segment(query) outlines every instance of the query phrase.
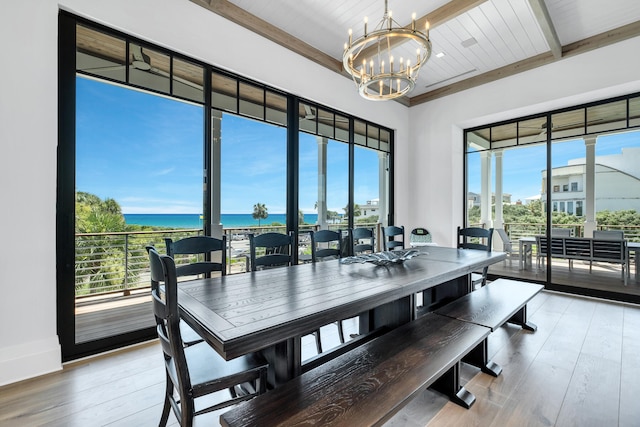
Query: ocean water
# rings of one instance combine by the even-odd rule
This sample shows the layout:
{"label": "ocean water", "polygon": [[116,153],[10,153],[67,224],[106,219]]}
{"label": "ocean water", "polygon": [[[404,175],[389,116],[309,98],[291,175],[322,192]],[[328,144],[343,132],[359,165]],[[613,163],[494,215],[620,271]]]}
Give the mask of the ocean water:
{"label": "ocean water", "polygon": [[[202,220],[199,214],[124,214],[125,222],[130,224],[161,227],[182,228],[202,228]],[[252,214],[221,214],[221,221],[224,228],[234,228],[250,226],[258,226],[258,220],[253,219]],[[286,218],[286,214],[270,214],[267,218],[260,221],[260,225],[269,225],[275,222],[285,224]],[[317,220],[317,214],[304,214],[304,223],[315,224]]]}

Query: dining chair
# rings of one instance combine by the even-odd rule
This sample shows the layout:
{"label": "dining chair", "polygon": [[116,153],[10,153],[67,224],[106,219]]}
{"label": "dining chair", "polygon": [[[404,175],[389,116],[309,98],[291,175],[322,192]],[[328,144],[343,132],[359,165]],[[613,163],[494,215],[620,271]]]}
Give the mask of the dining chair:
{"label": "dining chair", "polygon": [[[182,427],[192,426],[194,417],[247,400],[266,391],[267,363],[262,357],[256,354],[250,354],[226,361],[210,346],[205,341],[185,348],[182,341],[178,303],[178,291],[176,267],[173,258],[167,255],[161,255],[153,248],[149,248],[150,272],[152,286],[151,293],[157,333],[164,356],[166,383],[163,409],[159,426],[166,426],[171,409]],[[227,389],[232,397],[214,404],[200,405],[204,396]],[[196,410],[196,400],[199,406]]]}
{"label": "dining chair", "polygon": [[430,233],[426,228],[419,227],[411,230],[409,237],[410,246],[414,247],[419,246],[423,246],[428,244],[432,244],[432,237]]}
{"label": "dining chair", "polygon": [[375,238],[373,229],[367,228],[353,228],[350,233],[351,237],[350,237],[352,248],[352,255],[358,255],[367,252],[375,252]]}
{"label": "dining chair", "polygon": [[[476,227],[470,227],[464,228],[458,227],[457,232],[458,240],[457,247],[463,249],[470,249],[483,250],[489,252],[492,250],[492,244],[493,228],[487,229]],[[485,286],[487,281],[488,266],[483,268],[481,272],[476,273],[472,273],[471,285],[473,290],[478,285]]]}
{"label": "dining chair", "polygon": [[[174,259],[174,263],[176,263],[176,274],[178,278],[183,277],[191,279],[200,275],[207,277],[211,277],[211,272],[220,272],[222,276],[226,274],[226,236],[222,235],[222,240],[209,236],[200,235],[188,237],[175,241],[170,238],[165,238],[166,254]],[[183,342],[188,346],[203,341],[202,337],[185,323],[181,321],[181,330]],[[221,262],[211,261],[211,257],[218,257]]]}
{"label": "dining chair", "polygon": [[342,254],[341,246],[342,240],[342,235],[340,231],[324,230],[310,231],[311,249],[312,252],[311,257],[312,262],[323,261],[321,260],[341,258]]}
{"label": "dining chair", "polygon": [[[226,275],[226,235],[223,235],[221,239],[209,236],[200,235],[188,237],[175,241],[170,238],[165,238],[166,254],[174,258],[178,277],[204,275],[209,278],[211,272],[219,272],[223,275]],[[182,263],[183,260],[192,261],[195,255],[195,262],[190,262],[186,264]],[[212,261],[213,256],[221,260]]]}
{"label": "dining chair", "polygon": [[258,235],[249,234],[250,246],[250,255],[251,271],[256,271],[260,269],[292,265],[293,257],[293,233],[286,234],[271,232]]}
{"label": "dining chair", "polygon": [[[404,226],[389,226],[385,227],[382,227],[382,234],[383,240],[384,250],[388,251],[400,249],[405,249],[405,231]],[[401,240],[396,240],[397,235],[401,237]]]}
{"label": "dining chair", "polygon": [[[187,324],[183,321],[180,321],[179,325],[180,327],[181,335],[184,346],[190,346],[204,341],[204,339],[194,330]],[[151,277],[151,287],[152,291],[155,287],[158,287],[158,283]],[[151,249],[156,250],[154,246],[146,246],[148,255]]]}
{"label": "dining chair", "polygon": [[[338,259],[342,257],[342,231],[320,230],[310,232],[312,256],[312,262],[315,263],[330,259]],[[338,327],[339,339],[341,343],[345,343],[344,335],[343,320],[341,320],[336,322]],[[316,344],[318,353],[322,353],[322,346],[320,336],[320,331],[319,329],[313,332],[316,337]]]}

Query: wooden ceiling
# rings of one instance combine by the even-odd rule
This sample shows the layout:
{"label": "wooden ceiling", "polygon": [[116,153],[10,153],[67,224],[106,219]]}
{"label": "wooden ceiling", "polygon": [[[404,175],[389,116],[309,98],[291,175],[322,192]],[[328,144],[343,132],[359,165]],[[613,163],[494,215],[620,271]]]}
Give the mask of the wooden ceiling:
{"label": "wooden ceiling", "polygon": [[[389,0],[389,7],[393,12],[393,18],[402,24],[410,23],[412,11],[417,13],[419,26],[427,19],[431,25],[430,37],[433,45],[433,55],[421,72],[415,89],[402,102],[408,105],[415,105],[528,70],[640,35],[640,3],[635,0],[472,0],[431,0],[411,1]],[[202,7],[279,44],[335,72],[343,74],[341,56],[348,29],[353,28],[355,37],[359,35],[364,16],[369,16],[369,22],[375,22],[383,16],[384,0],[328,0],[321,2],[310,0],[283,2],[279,0],[190,0]]]}

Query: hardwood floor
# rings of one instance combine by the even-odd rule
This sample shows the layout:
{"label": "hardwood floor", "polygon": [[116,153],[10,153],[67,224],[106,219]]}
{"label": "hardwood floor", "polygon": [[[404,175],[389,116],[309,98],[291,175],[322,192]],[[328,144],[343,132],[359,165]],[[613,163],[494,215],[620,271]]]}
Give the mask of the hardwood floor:
{"label": "hardwood floor", "polygon": [[[511,325],[503,326],[489,337],[489,353],[504,369],[497,379],[482,373],[477,369],[463,364],[462,374],[465,387],[476,395],[477,401],[469,411],[449,402],[440,394],[427,390],[388,422],[388,426],[459,426],[466,425],[489,426],[638,426],[640,418],[640,406],[634,400],[640,393],[640,307],[544,291],[530,302],[528,308],[529,319],[538,325],[538,332],[532,333]],[[164,379],[161,351],[157,342],[153,342],[67,364],[62,371],[0,388],[0,426],[155,426],[161,411]],[[329,325],[322,329],[324,347],[335,345],[335,325]],[[218,426],[219,412],[199,417],[197,425]],[[313,337],[304,340],[303,357],[314,355]],[[346,325],[352,333],[356,324]],[[178,425],[172,416],[169,425]]]}

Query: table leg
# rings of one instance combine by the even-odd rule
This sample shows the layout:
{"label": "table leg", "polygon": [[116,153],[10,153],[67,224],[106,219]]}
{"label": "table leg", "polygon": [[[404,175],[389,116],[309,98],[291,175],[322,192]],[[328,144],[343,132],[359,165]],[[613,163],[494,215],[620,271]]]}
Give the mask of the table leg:
{"label": "table leg", "polygon": [[302,374],[301,361],[301,337],[295,337],[279,343],[271,347],[262,350],[263,355],[269,364],[267,376],[268,387],[273,388],[283,384],[293,378]]}

